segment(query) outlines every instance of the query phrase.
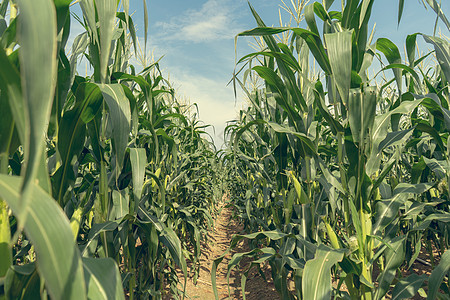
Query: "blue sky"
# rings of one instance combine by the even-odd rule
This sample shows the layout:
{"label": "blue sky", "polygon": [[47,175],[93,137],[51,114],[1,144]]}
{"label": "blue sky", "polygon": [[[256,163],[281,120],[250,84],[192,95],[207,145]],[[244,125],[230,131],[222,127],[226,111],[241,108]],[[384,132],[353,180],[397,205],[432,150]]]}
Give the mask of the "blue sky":
{"label": "blue sky", "polygon": [[[235,100],[232,87],[227,85],[233,73],[235,58],[234,38],[239,32],[256,27],[246,0],[173,0],[159,1],[147,0],[149,24],[149,29],[147,51],[157,59],[162,56],[161,66],[165,76],[169,76],[179,96],[199,105],[200,120],[215,127],[214,139],[217,146],[222,146],[225,122],[236,117],[239,110],[243,106],[242,93]],[[392,40],[402,51],[406,35],[417,32],[433,35],[435,15],[431,9],[426,10],[419,0],[406,1],[402,21],[397,27],[398,0],[377,0],[374,4],[370,28],[376,23],[375,38],[386,37]],[[251,3],[268,26],[279,26],[280,0],[252,0]],[[130,12],[135,12],[133,17],[139,39],[143,41],[144,30],[143,5],[141,0],[130,0]],[[248,44],[252,38],[238,38],[238,58],[252,51]],[[443,0],[442,9],[446,15],[450,17],[450,0]],[[439,20],[438,26],[448,38],[449,33]],[[290,17],[282,10],[283,20],[287,22]],[[420,42],[421,50],[426,50],[429,46]],[[340,5],[341,1],[336,0],[334,5]],[[75,23],[72,31],[78,31]],[[285,0],[286,4],[290,5],[291,0]]]}

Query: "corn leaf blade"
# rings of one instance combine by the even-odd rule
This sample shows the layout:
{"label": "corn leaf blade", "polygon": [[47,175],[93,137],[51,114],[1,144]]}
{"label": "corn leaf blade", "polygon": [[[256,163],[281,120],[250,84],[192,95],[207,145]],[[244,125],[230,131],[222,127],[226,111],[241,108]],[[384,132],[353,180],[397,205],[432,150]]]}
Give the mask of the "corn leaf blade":
{"label": "corn leaf blade", "polygon": [[43,148],[44,136],[50,116],[50,112],[54,94],[56,69],[57,64],[56,57],[56,48],[57,44],[56,29],[56,14],[53,1],[47,0],[39,0],[31,2],[24,0],[19,0],[20,14],[18,18],[18,39],[21,46],[19,56],[20,58],[22,91],[24,100],[26,132],[24,144],[26,160],[27,162],[22,191],[26,191],[31,185],[32,180],[35,178]]}
{"label": "corn leaf blade", "polygon": [[341,97],[346,104],[347,102],[350,88],[352,63],[352,35],[353,31],[347,31],[333,33],[324,35],[325,42],[334,79]]}
{"label": "corn leaf blade", "polygon": [[[51,197],[40,188],[34,184],[31,185],[33,197],[30,197],[29,204],[25,207],[28,216],[24,225],[24,229],[35,248],[38,263],[38,271],[45,281],[50,296],[55,299],[86,299],[83,273],[81,257],[78,248],[75,244],[70,226],[69,221],[62,210]],[[22,208],[19,195],[21,181],[20,177],[16,177],[0,175],[0,197],[6,201],[16,217]]]}
{"label": "corn leaf blade", "polygon": [[304,268],[302,284],[303,296],[306,299],[316,300],[321,299],[331,299],[332,294],[331,273],[331,268],[343,259],[344,252],[331,249],[322,244],[317,249],[314,259],[307,261]]}
{"label": "corn leaf blade", "polygon": [[124,293],[122,287],[120,273],[116,262],[110,258],[104,258],[100,259],[92,258],[83,258],[83,265],[87,290],[89,299],[100,299],[107,300],[111,299],[120,300],[125,299]]}

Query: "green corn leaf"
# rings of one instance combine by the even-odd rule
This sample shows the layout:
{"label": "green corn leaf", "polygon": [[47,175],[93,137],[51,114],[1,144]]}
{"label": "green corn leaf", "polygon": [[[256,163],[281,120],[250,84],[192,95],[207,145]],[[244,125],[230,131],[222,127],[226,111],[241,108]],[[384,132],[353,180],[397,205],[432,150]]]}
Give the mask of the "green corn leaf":
{"label": "green corn leaf", "polygon": [[307,150],[309,154],[314,155],[315,155],[316,151],[315,147],[313,143],[309,137],[302,133],[296,132],[291,129],[276,123],[272,122],[267,122],[267,123],[275,132],[282,133],[292,134],[295,136],[300,140]]}
{"label": "green corn leaf", "polygon": [[10,0],[3,0],[0,5],[0,16],[5,17],[8,9],[8,7]]}
{"label": "green corn leaf", "polygon": [[273,70],[267,67],[263,66],[256,66],[252,69],[257,72],[260,77],[264,79],[269,86],[275,91],[278,93],[279,97],[276,97],[277,101],[281,107],[282,107],[286,110],[289,110],[288,105],[286,88],[283,81],[282,80]]}
{"label": "green corn leaf", "polygon": [[441,7],[436,0],[426,0],[427,2],[430,6],[435,12],[438,16],[444,23],[449,31],[450,31],[450,23],[443,12],[441,8]]}
{"label": "green corn leaf", "polygon": [[272,240],[277,240],[281,239],[290,235],[277,230],[272,230],[274,231],[270,231],[256,232],[251,234],[241,235],[236,235],[231,244],[236,245],[238,241],[244,238],[249,239],[255,239],[268,238]]}
{"label": "green corn leaf", "polygon": [[413,94],[413,96],[417,99],[422,99],[422,105],[428,109],[432,115],[441,120],[443,119],[447,130],[450,130],[450,112],[448,109],[444,108],[438,95],[437,95],[433,93],[429,93],[431,94],[423,95],[419,95]]}
{"label": "green corn leaf", "polygon": [[288,171],[288,174],[292,181],[294,185],[294,188],[296,192],[298,198],[301,204],[305,204],[310,203],[310,200],[304,191],[300,183],[292,171]]}
{"label": "green corn leaf", "polygon": [[72,1],[73,0],[55,0],[53,1],[55,6],[57,19],[57,32],[59,33],[63,28],[69,15],[69,7]]}
{"label": "green corn leaf", "polygon": [[405,202],[406,198],[404,194],[397,194],[391,199],[378,201],[375,207],[376,215],[376,221],[372,229],[372,234],[375,235],[382,236],[382,230],[388,226],[394,219],[398,214],[399,209],[401,205]]}
{"label": "green corn leaf", "polygon": [[378,151],[380,152],[384,149],[388,147],[397,145],[405,142],[411,136],[414,129],[415,128],[410,128],[410,129],[393,132],[388,133],[386,137],[378,146]]}
{"label": "green corn leaf", "polygon": [[409,299],[414,297],[419,289],[427,278],[427,275],[422,275],[412,274],[407,277],[401,280],[397,283],[396,284],[392,292],[392,300]]}
{"label": "green corn leaf", "polygon": [[361,10],[360,15],[359,26],[362,27],[364,20],[365,19],[369,16],[368,15],[370,16],[370,9],[373,4],[374,0],[363,0],[361,4]]}
{"label": "green corn leaf", "polygon": [[351,23],[352,19],[354,16],[354,12],[357,11],[357,7],[359,3],[359,0],[347,0],[346,3],[345,7],[343,11],[342,20],[342,26],[345,28],[350,28]]}
{"label": "green corn leaf", "polygon": [[147,166],[147,159],[146,150],[142,148],[130,148],[130,157],[132,170],[133,182],[133,193],[135,197],[135,208],[137,209],[139,202],[141,198],[146,166]]}
{"label": "green corn leaf", "polygon": [[[230,245],[224,253],[219,257],[214,260],[211,269],[211,282],[213,287],[213,291],[215,296],[215,299],[219,299],[217,287],[216,275],[218,266],[223,260],[228,253],[234,248],[235,248],[239,241],[243,239],[257,240],[262,239],[268,238],[275,241],[282,239],[286,237],[295,237],[294,235],[290,235],[277,230],[270,231],[256,232],[251,234],[243,235],[235,235],[231,241]],[[261,250],[270,255],[275,254],[271,250],[267,250],[261,249]],[[308,245],[313,252],[317,249],[313,244]],[[235,259],[243,256],[238,255]],[[302,238],[296,237],[299,241]],[[251,250],[249,253],[253,253]]]}
{"label": "green corn leaf", "polygon": [[393,192],[394,195],[406,193],[409,193],[420,194],[425,192],[434,186],[432,183],[423,183],[415,184],[403,183],[399,183],[395,188]]}
{"label": "green corn leaf", "polygon": [[186,279],[187,273],[187,266],[186,262],[185,257],[182,250],[181,242],[175,232],[171,228],[167,227],[164,223],[160,222],[157,218],[151,215],[140,207],[139,208],[139,214],[145,222],[150,222],[154,224],[156,228],[159,232],[159,238],[160,242],[164,244],[168,249],[172,257],[175,262],[181,269]]}
{"label": "green corn leaf", "polygon": [[53,127],[57,128],[57,124],[59,124],[66,99],[70,89],[73,82],[73,78],[72,74],[75,75],[75,70],[71,70],[71,66],[69,61],[63,50],[59,50],[59,55],[58,70],[57,77],[57,81],[55,97],[53,102],[50,123],[50,129],[49,133],[53,131]]}
{"label": "green corn leaf", "polygon": [[[382,52],[385,56],[389,63],[390,64],[401,64],[401,58],[400,53],[396,45],[388,39],[386,38],[379,38],[376,43],[376,49]],[[394,70],[393,68],[394,75],[397,83],[397,87],[400,95],[402,90],[401,70],[400,70],[396,68]]]}
{"label": "green corn leaf", "polygon": [[1,37],[8,27],[7,23],[4,17],[0,15],[0,37]]}
{"label": "green corn leaf", "polygon": [[399,63],[393,63],[383,68],[382,70],[393,69],[402,69],[410,73],[415,81],[417,87],[420,87],[420,79],[417,73],[411,68],[403,64]]}
{"label": "green corn leaf", "polygon": [[[367,49],[364,54],[359,71],[356,74],[356,71],[352,71],[352,87],[358,87],[353,84],[358,83],[360,87],[362,82],[358,82],[361,78],[366,76],[366,72],[367,70],[372,64],[375,53],[375,44],[367,47]],[[356,76],[355,75],[359,75],[359,78]]]}
{"label": "green corn leaf", "polygon": [[404,4],[404,0],[399,0],[398,9],[398,26],[400,22],[403,14]]}
{"label": "green corn leaf", "polygon": [[450,252],[448,249],[442,256],[438,266],[433,270],[428,280],[428,294],[427,299],[432,300],[437,298],[439,288],[445,276],[449,272],[450,268]]}
{"label": "green corn leaf", "polygon": [[119,84],[111,84],[107,85],[99,85],[101,92],[102,90],[103,97],[108,107],[112,124],[112,135],[113,145],[116,156],[116,171],[117,173],[122,169],[125,152],[128,142],[128,138],[131,127],[131,114],[129,102],[124,93],[122,86]]}
{"label": "green corn leaf", "polygon": [[258,36],[273,35],[281,33],[286,31],[290,29],[288,28],[283,28],[277,27],[279,28],[273,27],[258,27],[253,29],[241,32],[236,36]]}
{"label": "green corn leaf", "polygon": [[334,0],[326,0],[322,1],[324,6],[325,6],[325,9],[328,10],[334,2]]}
{"label": "green corn leaf", "polygon": [[423,220],[423,221],[416,224],[413,229],[415,231],[422,231],[428,228],[429,228],[431,222],[433,221],[437,221],[445,223],[449,223],[450,221],[450,214],[448,213],[434,213],[429,215]]}
{"label": "green corn leaf", "polygon": [[351,213],[351,217],[355,230],[360,254],[363,253],[363,250],[365,246],[365,242],[363,238],[363,234],[362,223],[361,219],[359,218],[359,214],[353,201],[349,201],[349,205]]}
{"label": "green corn leaf", "polygon": [[392,115],[401,114],[406,114],[411,112],[423,101],[420,99],[412,101],[405,101],[401,103],[398,107],[392,110],[381,115],[376,116],[371,132],[372,136],[372,149],[368,160],[366,164],[366,171],[368,176],[372,176],[379,168],[381,161],[381,152],[373,150],[378,150],[379,145],[386,137],[388,133],[388,126],[391,119]]}
{"label": "green corn leaf", "polygon": [[447,170],[449,170],[449,165],[447,160],[443,160],[429,159],[425,157],[423,157],[423,159],[426,164],[435,174],[438,179],[446,178],[445,177],[447,173]]}
{"label": "green corn leaf", "polygon": [[88,250],[90,245],[101,233],[114,230],[117,229],[117,225],[118,226],[116,222],[109,221],[103,223],[95,224],[92,226],[89,232],[87,239],[88,242],[81,248],[80,249],[82,255],[84,258],[87,254],[87,250]]}
{"label": "green corn leaf", "polygon": [[100,44],[99,52],[100,56],[100,75],[101,83],[107,83],[107,72],[108,64],[110,57],[111,42],[113,37],[114,27],[114,22],[116,14],[117,8],[117,1],[105,0],[97,0],[94,2],[96,7],[96,11],[98,15],[99,26]]}
{"label": "green corn leaf", "polygon": [[112,259],[108,258],[96,259],[98,258],[83,258],[83,266],[86,285],[89,299],[101,299],[105,300],[114,299],[118,300],[125,299],[120,273],[116,262]]}
{"label": "green corn leaf", "polygon": [[165,212],[165,207],[166,201],[165,192],[166,190],[163,182],[159,179],[157,175],[148,171],[146,171],[146,175],[150,176],[156,183],[158,185],[160,194],[160,204],[162,208],[162,212]]}
{"label": "green corn leaf", "polygon": [[313,32],[305,29],[299,28],[292,28],[291,30],[298,36],[305,40],[311,52],[318,63],[324,72],[328,75],[332,74],[332,72],[329,59],[327,55],[322,42],[319,36]]}
{"label": "green corn leaf", "polygon": [[435,49],[436,55],[436,57],[441,68],[446,78],[447,82],[450,82],[450,43],[447,41],[443,39],[437,37],[433,37],[425,35],[422,34],[422,35],[426,42],[433,45]]}
{"label": "green corn leaf", "polygon": [[50,194],[52,193],[52,186],[49,174],[47,160],[47,155],[45,146],[43,146],[43,153],[41,156],[38,166],[37,174],[36,175],[35,182],[46,192]]}
{"label": "green corn leaf", "polygon": [[[28,201],[28,196],[31,189],[31,183],[35,178],[42,153],[43,148],[44,136],[47,128],[54,96],[56,69],[57,65],[56,56],[57,37],[56,34],[56,14],[53,1],[49,0],[39,0],[31,2],[26,0],[19,0],[20,15],[18,18],[18,38],[21,48],[19,53],[21,69],[21,76],[22,90],[24,102],[25,120],[26,125],[25,130],[24,152],[26,157],[26,167],[22,189],[24,196],[23,201]],[[24,209],[23,212],[28,211]]]}
{"label": "green corn leaf", "polygon": [[138,84],[143,92],[146,93],[147,93],[147,91],[151,89],[151,87],[149,83],[141,76],[136,76],[120,72],[115,72],[117,73],[113,73],[112,77],[113,77],[119,80],[120,78],[121,82],[126,81],[131,81]]}
{"label": "green corn leaf", "polygon": [[[27,209],[27,217],[24,226],[25,233],[35,247],[38,265],[38,272],[45,281],[46,287],[50,296],[55,299],[86,299],[86,289],[84,281],[81,257],[78,248],[74,242],[71,228],[68,219],[62,210],[51,197],[39,187],[32,183],[31,185],[33,197],[30,197],[28,205],[23,209]],[[13,212],[17,217],[22,207],[19,194],[21,182],[21,178],[3,175],[0,175],[0,197],[6,201]]]}
{"label": "green corn leaf", "polygon": [[305,20],[308,26],[308,29],[312,31],[316,36],[320,36],[319,29],[318,31],[317,24],[315,18],[314,9],[316,5],[314,4],[316,3],[314,3],[307,5],[305,8],[305,13],[304,11],[305,16]]}
{"label": "green corn leaf", "polygon": [[187,266],[185,258],[182,249],[181,242],[176,234],[171,228],[165,227],[160,233],[160,239],[163,244],[168,248],[173,260],[175,261],[178,266],[180,266],[183,273],[186,278],[187,274]]}
{"label": "green corn leaf", "polygon": [[405,256],[405,240],[406,240],[404,236],[400,236],[391,242],[388,242],[391,247],[386,248],[385,255],[385,269],[378,277],[379,286],[376,290],[375,295],[376,300],[382,299],[389,289],[391,284],[395,277],[398,267],[404,262]]}
{"label": "green corn leaf", "polygon": [[16,299],[31,300],[36,299],[36,295],[40,295],[40,280],[39,275],[36,269],[36,263],[30,263],[23,265],[14,265],[9,269],[5,279],[5,283],[4,287],[5,291],[6,299]]}
{"label": "green corn leaf", "polygon": [[112,192],[113,208],[112,206],[111,216],[112,220],[119,220],[129,213],[129,197],[126,189],[122,191],[113,190]]}
{"label": "green corn leaf", "polygon": [[342,193],[345,193],[345,191],[341,183],[330,171],[322,159],[318,158],[319,166],[324,176],[327,181],[327,183],[329,183],[335,188]]}
{"label": "green corn leaf", "polygon": [[324,37],[331,67],[332,73],[342,100],[344,103],[348,103],[349,92],[351,80],[352,66],[352,38],[353,30],[348,31],[338,32],[330,34],[324,34]]}
{"label": "green corn leaf", "polygon": [[15,20],[12,20],[7,28],[5,28],[3,33],[1,37],[0,38],[0,45],[2,45],[4,49],[8,48],[11,50],[17,43],[17,18],[13,19]]}
{"label": "green corn leaf", "polygon": [[358,143],[363,143],[365,138],[367,134],[368,129],[371,128],[375,119],[376,101],[377,97],[376,92],[376,88],[372,87],[367,87],[363,93],[360,89],[351,89],[350,91],[348,104],[349,120],[351,130],[354,141]]}
{"label": "green corn leaf", "polygon": [[53,178],[55,189],[54,196],[61,205],[65,193],[69,186],[74,183],[76,177],[72,165],[74,157],[78,157],[83,149],[86,133],[86,124],[90,122],[100,109],[103,102],[103,97],[98,85],[91,83],[83,83],[79,85],[76,94],[76,103],[73,109],[65,112],[61,120],[58,135],[58,140],[57,147],[62,160],[62,163],[54,175]]}
{"label": "green corn leaf", "polygon": [[[229,290],[230,282],[230,277],[233,270],[242,260],[242,259],[246,257],[248,258],[252,258],[259,254],[263,256],[262,258],[252,262],[254,264],[263,262],[274,256],[275,252],[273,248],[265,248],[261,249],[257,248],[247,252],[235,253],[233,255],[228,263],[227,268],[227,274],[226,279],[227,279],[229,295],[231,296],[230,289]],[[247,277],[245,274],[242,274],[243,278],[241,278],[241,287],[245,288],[245,284]],[[243,289],[243,293],[245,292]]]}
{"label": "green corn leaf", "polygon": [[133,42],[133,47],[136,54],[137,52],[137,38],[134,23],[132,19],[128,14],[128,12],[126,8],[124,13],[117,13],[117,17],[124,21],[127,25],[129,32]]}
{"label": "green corn leaf", "polygon": [[84,19],[86,23],[86,27],[92,39],[94,44],[97,45],[99,44],[99,40],[96,22],[94,1],[88,0],[81,0],[80,2],[80,6],[82,10]]}
{"label": "green corn leaf", "polygon": [[426,121],[420,120],[418,124],[416,126],[416,130],[417,130],[423,133],[428,133],[433,139],[436,144],[440,149],[441,151],[445,152],[446,148],[443,143],[442,139],[439,132]]}
{"label": "green corn leaf", "polygon": [[148,36],[148,12],[146,0],[143,0],[144,19],[144,51],[146,51],[147,42]]}
{"label": "green corn leaf", "polygon": [[[409,35],[408,35],[406,39],[406,48],[409,65],[412,69],[415,65],[414,64],[415,60],[416,44],[417,33]],[[405,0],[401,0],[399,1],[403,1]]]}
{"label": "green corn leaf", "polygon": [[88,47],[89,37],[87,32],[83,32],[75,38],[73,43],[72,46],[71,56],[69,61],[70,63],[71,74],[71,78],[70,82],[72,83],[75,75],[75,72],[77,68],[78,59],[81,54],[85,52],[86,48]]}
{"label": "green corn leaf", "polygon": [[331,249],[322,244],[317,249],[314,259],[307,261],[304,268],[303,273],[302,285],[303,297],[306,299],[316,300],[323,299],[331,299],[332,294],[331,273],[331,269],[334,265],[342,260],[345,252]]}
{"label": "green corn leaf", "polygon": [[[263,38],[269,49],[274,52],[279,52],[279,47],[278,49],[277,43],[274,37],[272,36],[267,35],[263,35]],[[255,19],[258,26],[259,27],[267,27],[264,23],[263,21],[249,2],[248,3],[252,14]]]}
{"label": "green corn leaf", "polygon": [[327,21],[331,22],[331,18],[327,11],[326,11],[324,7],[321,3],[315,2],[313,6],[314,8],[314,13],[323,21]]}

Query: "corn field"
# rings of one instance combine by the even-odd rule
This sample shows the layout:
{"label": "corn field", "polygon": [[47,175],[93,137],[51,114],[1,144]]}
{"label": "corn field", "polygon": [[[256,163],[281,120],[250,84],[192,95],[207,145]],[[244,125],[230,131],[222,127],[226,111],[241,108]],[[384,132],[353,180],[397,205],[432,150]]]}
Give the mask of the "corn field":
{"label": "corn field", "polygon": [[[369,24],[374,0],[353,0],[310,2],[302,0],[281,3],[292,18],[288,26],[267,27],[252,5],[248,5],[258,27],[237,34],[236,39],[254,38],[256,50],[238,59],[231,84],[245,94],[248,104],[225,128],[225,146],[218,151],[197,114],[196,106],[182,103],[156,60],[138,69],[132,63],[140,47],[128,0],[1,0],[0,5],[0,219],[0,299],[187,299],[186,281],[198,282],[200,259],[219,211],[218,203],[226,193],[233,218],[243,226],[246,234],[235,234],[224,253],[210,266],[211,288],[218,300],[217,270],[225,264],[229,274],[239,268],[244,300],[248,274],[267,270],[281,300],[288,299],[450,299],[449,273],[450,269],[450,192],[448,183],[450,174],[450,42],[446,35],[409,34],[404,45],[395,45],[387,36],[374,40]],[[449,30],[450,23],[436,0],[421,0]],[[85,30],[68,45],[72,21],[81,24]],[[390,9],[398,9],[398,22],[412,22],[403,18],[404,0],[394,1]],[[76,68],[84,61],[93,72],[82,77]],[[417,261],[426,266],[428,274],[410,272]],[[422,53],[416,49],[419,40],[434,50]],[[236,251],[237,245],[245,239],[250,248],[247,252]],[[71,15],[74,4],[81,8],[82,15]],[[148,19],[143,26],[147,35]]]}

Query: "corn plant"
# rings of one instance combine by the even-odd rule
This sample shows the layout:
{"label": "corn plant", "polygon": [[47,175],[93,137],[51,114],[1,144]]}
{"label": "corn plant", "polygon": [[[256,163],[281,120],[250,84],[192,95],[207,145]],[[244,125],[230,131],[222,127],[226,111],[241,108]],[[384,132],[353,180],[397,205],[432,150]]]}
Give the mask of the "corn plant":
{"label": "corn plant", "polygon": [[[324,299],[328,298],[381,299],[389,292],[393,298],[412,298],[428,278],[428,297],[434,299],[439,287],[445,292],[449,290],[441,281],[448,268],[448,254],[445,241],[448,213],[446,190],[447,140],[445,121],[448,105],[448,41],[422,34],[425,41],[433,45],[438,63],[433,79],[419,65],[429,54],[415,59],[415,44],[418,33],[408,36],[406,42],[406,59],[402,60],[398,47],[385,37],[373,42],[368,27],[373,1],[343,1],[341,11],[329,11],[333,1],[310,3],[303,12],[307,28],[291,27],[268,28],[250,5],[258,27],[238,35],[262,37],[262,50],[242,57],[234,79],[247,93],[250,105],[228,128],[230,139],[226,165],[240,180],[239,184],[229,183],[237,213],[252,234],[235,237],[230,246],[231,250],[242,238],[251,239],[254,249],[247,253],[235,254],[227,267],[231,271],[245,255],[255,259],[244,271],[243,289],[247,274],[252,267],[268,261],[272,270],[272,278],[282,299]],[[440,238],[441,262],[430,277],[413,275],[401,279],[398,271],[408,256],[408,267],[417,259],[423,241],[431,247],[423,233]],[[380,76],[392,72],[393,78],[369,77],[368,70],[375,58],[381,60]],[[310,74],[309,54],[322,70],[320,74]],[[262,80],[263,88],[247,89],[246,82]],[[428,2],[447,25],[446,19],[436,2]],[[291,37],[278,43],[273,35],[288,32]],[[223,256],[213,263],[212,281]],[[323,21],[323,33],[319,32],[316,17]],[[289,280],[295,283],[295,291],[289,290]],[[399,12],[399,22],[404,5],[401,0]],[[379,271],[378,277],[374,275],[374,265]],[[338,284],[332,289],[331,278]],[[342,285],[346,286],[346,292],[339,290]]]}
{"label": "corn plant", "polygon": [[[178,269],[187,281],[191,269],[195,279],[199,271],[200,242],[212,224],[214,200],[221,193],[216,172],[219,166],[213,143],[204,137],[204,125],[200,125],[193,108],[184,106],[177,101],[175,91],[159,70],[159,62],[154,62],[137,73],[130,60],[138,48],[134,25],[129,13],[129,1],[78,0],[83,16],[73,16],[85,29],[74,41],[69,55],[65,48],[70,34],[70,1],[41,0],[36,2],[2,0],[0,6],[0,82],[0,105],[6,116],[1,122],[0,229],[0,257],[1,297],[8,299],[35,297],[61,299],[124,299],[126,293],[128,298],[161,299],[168,284],[174,296],[185,295],[178,288]],[[76,68],[82,58],[94,70],[92,75],[80,76]]]}

